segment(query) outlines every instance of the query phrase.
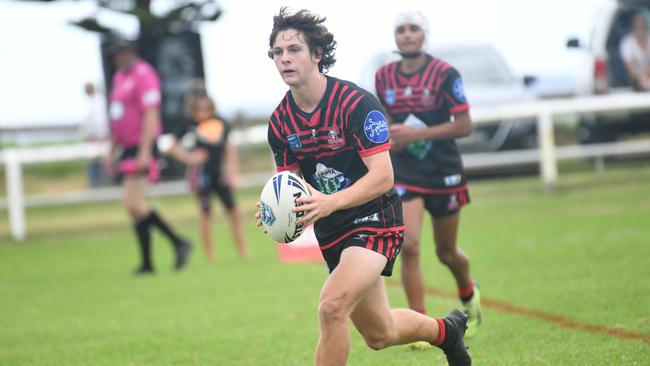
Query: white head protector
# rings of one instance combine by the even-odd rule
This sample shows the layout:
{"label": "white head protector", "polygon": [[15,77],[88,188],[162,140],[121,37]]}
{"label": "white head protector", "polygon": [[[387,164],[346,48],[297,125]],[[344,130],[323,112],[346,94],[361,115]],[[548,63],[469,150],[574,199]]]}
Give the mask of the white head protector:
{"label": "white head protector", "polygon": [[430,30],[429,21],[427,17],[419,11],[412,10],[402,12],[396,17],[395,22],[394,29],[394,33],[396,33],[398,27],[410,24],[415,25],[421,28],[424,34],[424,38],[422,47],[424,51],[427,47],[429,39],[429,32]]}

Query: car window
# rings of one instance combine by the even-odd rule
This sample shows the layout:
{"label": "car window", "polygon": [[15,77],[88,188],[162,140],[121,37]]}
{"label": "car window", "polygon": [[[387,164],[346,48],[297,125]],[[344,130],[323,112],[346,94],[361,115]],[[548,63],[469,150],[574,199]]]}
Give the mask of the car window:
{"label": "car window", "polygon": [[460,73],[463,79],[464,84],[468,85],[503,84],[508,84],[513,82],[514,78],[504,62],[497,53],[487,48],[478,48],[449,49],[434,51],[434,56],[439,58],[445,61],[457,69]]}

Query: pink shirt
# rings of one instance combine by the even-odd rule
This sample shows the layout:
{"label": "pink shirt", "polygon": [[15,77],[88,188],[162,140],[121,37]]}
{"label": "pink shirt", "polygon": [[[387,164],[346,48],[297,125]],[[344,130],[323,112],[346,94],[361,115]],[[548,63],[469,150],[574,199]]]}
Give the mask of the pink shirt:
{"label": "pink shirt", "polygon": [[[130,68],[117,71],[113,78],[109,112],[110,114],[112,135],[115,142],[123,147],[133,147],[140,144],[143,124],[143,119],[145,111],[150,108],[156,108],[160,106],[161,98],[160,82],[158,76],[152,66],[140,59]],[[159,119],[154,136],[159,136],[163,130]]]}

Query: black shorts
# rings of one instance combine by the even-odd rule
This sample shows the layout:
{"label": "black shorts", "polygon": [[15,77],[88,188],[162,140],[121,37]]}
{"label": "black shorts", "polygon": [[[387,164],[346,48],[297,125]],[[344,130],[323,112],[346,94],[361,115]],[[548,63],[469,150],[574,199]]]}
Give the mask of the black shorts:
{"label": "black shorts", "polygon": [[211,193],[215,192],[228,212],[232,211],[235,207],[235,203],[231,188],[226,182],[223,176],[219,175],[213,175],[203,172],[200,168],[194,167],[188,171],[188,178],[192,191],[197,195],[202,212],[207,213],[211,213]]}
{"label": "black shorts", "polygon": [[385,256],[389,260],[380,275],[388,277],[392,276],[392,271],[395,260],[403,244],[404,234],[403,230],[394,231],[390,231],[379,233],[368,230],[362,230],[353,233],[347,236],[335,245],[326,249],[322,250],[322,254],[327,264],[330,273],[336,268],[339,263],[341,255],[344,249],[355,246],[369,249]]}
{"label": "black shorts", "polygon": [[450,216],[460,211],[462,207],[470,203],[470,198],[468,188],[464,188],[460,190],[446,193],[441,193],[427,194],[413,191],[406,189],[398,189],[398,193],[400,193],[402,201],[406,202],[419,197],[423,198],[425,209],[435,218],[441,218]]}
{"label": "black shorts", "polygon": [[159,154],[155,144],[152,146],[152,159],[147,169],[138,169],[136,160],[138,155],[139,147],[137,146],[122,148],[116,166],[117,175],[116,176],[116,183],[121,183],[125,175],[134,176],[134,175],[147,177],[150,182],[155,182],[159,180],[160,176],[160,167],[158,162]]}

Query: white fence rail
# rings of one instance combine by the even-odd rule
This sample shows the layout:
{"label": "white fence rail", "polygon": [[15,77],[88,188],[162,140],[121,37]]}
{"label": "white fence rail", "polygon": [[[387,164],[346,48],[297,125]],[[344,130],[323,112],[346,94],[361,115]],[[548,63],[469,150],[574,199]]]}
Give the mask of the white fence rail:
{"label": "white fence rail", "polygon": [[[535,149],[464,155],[464,162],[467,169],[536,163],[540,164],[540,177],[545,190],[553,190],[558,178],[557,160],[562,159],[589,158],[599,158],[607,156],[643,154],[650,153],[650,140],[576,146],[556,147],[554,139],[553,117],[564,114],[573,114],[597,112],[612,112],[650,109],[650,93],[638,93],[555,100],[537,101],[513,105],[505,105],[489,108],[473,108],[472,117],[475,124],[507,119],[535,118],[537,120],[538,144],[539,148]],[[108,147],[106,143],[83,143],[73,145],[7,149],[0,153],[0,163],[5,163],[7,193],[6,197],[11,235],[16,240],[23,240],[26,235],[25,205],[30,205],[93,201],[119,198],[120,191],[116,187],[56,197],[31,197],[27,201],[23,192],[22,165],[33,163],[96,158],[104,154]],[[234,144],[258,144],[266,141],[266,126],[260,126],[243,131],[234,131],[231,137]],[[159,185],[152,194],[182,193],[188,190],[183,185],[177,182]],[[258,183],[263,181],[268,174],[248,177],[245,181]]]}

